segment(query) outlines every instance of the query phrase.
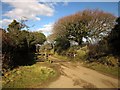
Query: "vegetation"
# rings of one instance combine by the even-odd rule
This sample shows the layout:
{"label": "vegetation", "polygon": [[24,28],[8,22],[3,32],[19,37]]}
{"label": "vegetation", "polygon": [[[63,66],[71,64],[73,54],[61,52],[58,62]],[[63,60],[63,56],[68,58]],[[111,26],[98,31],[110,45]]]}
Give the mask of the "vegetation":
{"label": "vegetation", "polygon": [[[37,88],[45,87],[45,85],[42,85],[46,83],[46,84],[50,82],[48,81],[53,81],[58,75],[57,71],[55,70],[55,66],[53,69],[53,66],[48,64],[47,62],[46,65],[40,63],[36,63],[36,64],[29,66],[22,66],[18,68],[14,68],[16,69],[10,71],[4,74],[6,75],[3,78],[3,88],[34,88],[32,87]],[[49,66],[46,66],[47,65]]]}
{"label": "vegetation", "polygon": [[70,43],[69,40],[62,38],[58,38],[55,40],[54,51],[57,51],[55,52],[60,53],[65,50],[66,50],[70,47]]}
{"label": "vegetation", "polygon": [[15,21],[17,20],[12,20],[14,21],[8,26],[7,31],[6,30],[2,30],[3,34],[2,32],[3,39],[2,37],[2,44],[3,48],[2,46],[3,61],[2,62],[3,64],[2,69],[3,67],[3,72],[4,72],[9,69],[13,68],[17,66],[22,65],[32,64],[34,61],[34,53],[36,49],[35,45],[38,44],[43,44],[46,39],[45,35],[41,33],[35,32],[30,32],[26,30],[21,30],[25,28],[22,24],[22,23]]}
{"label": "vegetation", "polygon": [[[119,39],[118,39],[120,35],[119,34],[119,17],[116,21],[117,23],[115,26],[115,21],[116,17],[109,13],[104,12],[99,10],[84,10],[84,11],[76,13],[72,15],[66,16],[58,20],[55,24],[53,30],[53,35],[49,36],[51,40],[52,37],[54,41],[55,39],[56,46],[55,44],[54,50],[59,54],[70,57],[75,58],[77,60],[81,59],[86,61],[89,62],[99,62],[103,64],[108,64],[106,65],[114,66],[119,65],[119,55],[117,55],[119,52]],[[78,43],[78,46],[71,46],[71,41],[74,41]],[[68,42],[65,41],[68,40]],[[114,53],[116,52],[117,54]],[[69,44],[70,42],[70,46]],[[84,39],[86,40],[83,40]],[[76,57],[73,57],[74,56]],[[111,58],[108,58],[109,57]]]}
{"label": "vegetation", "polygon": [[109,45],[110,43],[110,48],[116,55],[120,56],[120,38],[119,40],[120,36],[120,17],[118,17],[116,21],[116,24],[110,33],[108,37],[109,38],[108,41]]}
{"label": "vegetation", "polygon": [[116,77],[114,78],[119,78],[120,77],[119,72],[120,74],[120,68],[118,67],[113,67],[105,65],[100,63],[93,62],[91,63],[85,63],[82,65],[88,68],[90,68],[97,71],[109,76]]}
{"label": "vegetation", "polygon": [[[118,41],[119,35],[119,17],[117,20],[117,24],[116,26],[115,24],[115,21],[116,17],[109,13],[104,12],[99,10],[84,10],[84,11],[76,13],[72,15],[67,16],[60,19],[55,23],[53,30],[53,35],[49,36],[51,40],[52,37],[54,41],[55,39],[56,44],[54,48],[54,49],[58,54],[65,55],[71,57],[73,57],[74,54],[76,54],[76,59],[82,59],[91,62],[97,61],[98,62],[105,63],[109,65],[114,66],[113,63],[109,63],[112,61],[103,60],[102,58],[106,58],[107,56],[111,56],[113,55],[113,51],[115,52],[119,52],[118,45],[119,45]],[[79,48],[75,48],[71,47],[71,41],[74,41],[78,43]],[[116,62],[116,65],[118,65],[118,61],[116,57],[114,58],[112,62]],[[66,41],[67,39],[68,41],[67,43]],[[82,49],[86,47],[86,49]],[[70,46],[68,43],[69,42],[70,44]],[[77,47],[76,45],[75,47]]]}
{"label": "vegetation", "polygon": [[[43,61],[49,61],[48,58],[49,54],[54,54],[54,56],[63,60],[75,61],[84,63],[84,65],[93,69],[116,76],[118,76],[118,72],[120,64],[119,65],[120,55],[120,30],[119,32],[120,26],[120,17],[116,18],[116,17],[109,13],[98,10],[85,10],[81,12],[80,12],[67,16],[64,17],[58,20],[54,25],[53,30],[53,34],[47,37],[50,41],[51,42],[47,42],[46,36],[42,33],[38,32],[29,32],[28,30],[24,30],[26,26],[27,29],[29,27],[28,26],[21,22],[21,23],[15,20],[8,26],[7,30],[0,29],[0,34],[2,31],[2,63],[3,63],[2,67],[3,73],[2,71],[3,79],[3,87],[6,88],[18,88],[41,87],[42,84],[48,80],[51,80],[57,76],[58,72],[56,72],[55,68],[52,68],[45,62],[46,66],[45,66],[40,63],[35,63],[38,61],[35,59],[44,59]],[[40,46],[38,47],[40,48],[36,48],[36,45]],[[116,23],[115,20],[116,19]]]}
{"label": "vegetation", "polygon": [[95,40],[99,40],[108,34],[109,31],[110,33],[110,29],[114,26],[115,16],[111,15],[113,14],[108,13],[98,10],[84,10],[84,11],[76,13],[72,15],[66,16],[58,20],[55,24],[53,30],[53,38],[59,38],[57,37],[61,38],[62,36],[62,38],[75,41],[80,45],[83,43],[83,38],[84,38],[89,42],[93,42]]}
{"label": "vegetation", "polygon": [[[120,77],[120,73],[119,75],[120,71],[120,68],[118,66],[118,59],[113,56],[108,56],[100,58],[99,60],[95,59],[93,59],[95,60],[91,62],[85,59],[86,57],[81,56],[83,55],[83,53],[79,53],[80,56],[76,56],[75,58],[67,57],[69,56],[64,56],[57,54],[56,54],[53,56],[61,60],[70,61],[74,64],[72,65],[76,65],[76,63],[81,63],[79,64],[85,67],[90,68],[106,75],[111,76],[115,78],[116,78]],[[106,64],[109,63],[108,65]]]}

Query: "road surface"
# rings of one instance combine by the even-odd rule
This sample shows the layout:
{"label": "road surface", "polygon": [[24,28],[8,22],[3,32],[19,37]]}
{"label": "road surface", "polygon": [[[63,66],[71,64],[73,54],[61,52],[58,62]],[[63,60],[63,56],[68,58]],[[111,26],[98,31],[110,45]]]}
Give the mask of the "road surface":
{"label": "road surface", "polygon": [[[59,64],[61,68],[60,73],[61,71],[61,76],[55,81],[51,83],[50,84],[48,87],[49,88],[118,88],[118,79],[112,78],[114,77],[107,76],[96,71],[82,66],[83,65],[78,64],[74,65],[70,62],[61,62],[57,63],[56,61],[56,64]],[[59,59],[52,57],[51,57],[52,59],[60,61]]]}

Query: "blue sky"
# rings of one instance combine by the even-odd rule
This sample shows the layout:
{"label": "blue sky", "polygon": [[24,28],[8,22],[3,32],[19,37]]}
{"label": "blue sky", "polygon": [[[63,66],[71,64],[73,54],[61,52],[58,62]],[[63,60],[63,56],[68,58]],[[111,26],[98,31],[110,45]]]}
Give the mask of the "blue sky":
{"label": "blue sky", "polygon": [[[8,2],[8,0],[3,0],[2,3],[2,20],[0,22],[2,22],[2,27],[5,28],[6,28],[9,23],[14,19],[20,20],[20,18],[27,19],[28,19],[28,22],[25,23],[29,26],[30,26],[30,31],[41,31],[46,35],[47,35],[51,34],[52,28],[55,22],[60,18],[65,16],[70,15],[79,11],[82,11],[86,9],[99,9],[104,11],[107,12],[114,14],[116,16],[118,16],[118,2],[56,2],[46,3],[48,2],[42,3],[38,2],[38,0],[24,0],[27,2]],[[28,4],[28,1],[32,1],[30,2]]]}

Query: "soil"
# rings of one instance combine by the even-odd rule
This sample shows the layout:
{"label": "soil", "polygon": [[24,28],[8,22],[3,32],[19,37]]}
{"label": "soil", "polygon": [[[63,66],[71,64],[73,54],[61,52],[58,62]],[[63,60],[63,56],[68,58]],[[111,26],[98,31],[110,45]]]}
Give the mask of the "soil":
{"label": "soil", "polygon": [[71,62],[60,62],[62,60],[56,59],[58,58],[51,57],[51,59],[53,60],[53,64],[55,59],[56,60],[60,61],[58,62],[55,62],[55,64],[59,64],[61,68],[60,70],[61,74],[61,76],[55,81],[49,84],[47,88],[119,88],[118,83],[118,79],[108,76],[94,70],[84,67],[81,64],[77,63],[79,64],[74,64]]}

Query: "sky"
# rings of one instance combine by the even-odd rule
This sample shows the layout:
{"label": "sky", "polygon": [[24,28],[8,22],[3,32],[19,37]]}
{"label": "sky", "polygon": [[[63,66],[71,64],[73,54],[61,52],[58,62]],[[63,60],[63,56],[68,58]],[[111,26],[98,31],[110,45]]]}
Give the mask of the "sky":
{"label": "sky", "polygon": [[100,2],[103,0],[81,0],[81,2],[78,0],[74,0],[74,2],[70,2],[73,0],[65,0],[64,2],[60,0],[56,0],[57,2],[52,1],[54,0],[47,0],[50,1],[52,2],[45,2],[46,0],[20,0],[22,1],[14,0],[2,0],[1,3],[1,8],[0,6],[2,17],[0,17],[0,23],[2,28],[7,28],[8,24],[10,24],[11,23],[13,19],[15,19],[19,21],[22,19],[25,20],[29,20],[25,23],[31,28],[28,30],[33,31],[38,31],[42,32],[47,36],[51,34],[52,33],[52,29],[55,22],[59,19],[65,16],[73,14],[79,11],[82,11],[86,9],[99,9],[109,13],[111,13],[116,16],[118,16],[118,1],[120,0],[104,0],[104,2]]}

